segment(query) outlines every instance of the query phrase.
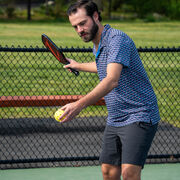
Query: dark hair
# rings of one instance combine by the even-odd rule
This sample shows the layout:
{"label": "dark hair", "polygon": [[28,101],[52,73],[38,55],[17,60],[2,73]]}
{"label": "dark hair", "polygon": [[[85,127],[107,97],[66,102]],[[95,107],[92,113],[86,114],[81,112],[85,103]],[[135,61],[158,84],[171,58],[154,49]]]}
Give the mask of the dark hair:
{"label": "dark hair", "polygon": [[98,9],[98,6],[91,0],[79,0],[71,5],[70,6],[67,11],[68,16],[70,16],[72,14],[77,12],[78,8],[85,8],[87,15],[88,16],[93,17],[94,12],[97,12],[99,16],[99,21],[102,21],[102,18]]}

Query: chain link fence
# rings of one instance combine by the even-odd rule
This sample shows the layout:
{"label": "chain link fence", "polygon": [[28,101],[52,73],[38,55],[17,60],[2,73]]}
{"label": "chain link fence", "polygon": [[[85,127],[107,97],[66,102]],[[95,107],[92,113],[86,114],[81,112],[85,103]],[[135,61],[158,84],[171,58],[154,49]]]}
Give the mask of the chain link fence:
{"label": "chain link fence", "polygon": [[[75,101],[93,89],[99,81],[97,74],[80,72],[78,77],[64,69],[62,64],[59,63],[50,52],[43,48],[11,47],[0,47],[0,169],[10,168],[70,166],[99,165],[98,159],[101,148],[101,141],[106,122],[107,113],[103,99],[96,104],[85,109],[72,121],[64,124],[60,124],[54,120],[53,115],[58,108],[66,103]],[[180,48],[138,48],[139,53],[158,99],[161,118],[160,124],[148,156],[147,163],[162,162],[180,162],[180,131],[179,96],[179,76]],[[79,62],[90,62],[94,60],[91,48],[61,48],[67,58],[75,59]]]}

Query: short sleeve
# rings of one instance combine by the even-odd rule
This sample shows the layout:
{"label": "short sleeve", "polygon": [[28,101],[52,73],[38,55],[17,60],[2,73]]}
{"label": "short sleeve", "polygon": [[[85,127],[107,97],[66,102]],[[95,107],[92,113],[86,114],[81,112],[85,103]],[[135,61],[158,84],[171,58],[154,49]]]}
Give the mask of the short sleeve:
{"label": "short sleeve", "polygon": [[121,64],[126,67],[128,67],[130,62],[130,56],[131,48],[130,43],[131,45],[131,39],[126,36],[114,35],[116,36],[113,36],[109,42],[110,42],[108,46],[108,64],[111,63],[117,63]]}

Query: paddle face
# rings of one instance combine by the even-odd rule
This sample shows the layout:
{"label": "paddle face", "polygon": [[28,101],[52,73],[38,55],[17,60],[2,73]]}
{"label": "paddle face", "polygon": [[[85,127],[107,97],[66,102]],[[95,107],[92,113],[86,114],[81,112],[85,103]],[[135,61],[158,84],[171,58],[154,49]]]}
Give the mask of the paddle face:
{"label": "paddle face", "polygon": [[[69,64],[69,61],[66,59],[64,55],[59,49],[56,45],[47,35],[43,34],[42,35],[42,41],[46,48],[55,56],[57,60],[63,64]],[[79,72],[71,68],[70,68],[73,73],[77,76],[79,75]]]}

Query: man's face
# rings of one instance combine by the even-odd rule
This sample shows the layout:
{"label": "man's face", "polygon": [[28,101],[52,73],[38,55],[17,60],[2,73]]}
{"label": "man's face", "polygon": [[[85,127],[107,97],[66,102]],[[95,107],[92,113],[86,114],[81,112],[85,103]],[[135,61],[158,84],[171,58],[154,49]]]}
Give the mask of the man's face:
{"label": "man's face", "polygon": [[98,31],[98,26],[93,18],[90,17],[86,15],[86,13],[85,9],[81,8],[82,9],[78,9],[78,10],[75,14],[71,14],[69,17],[69,20],[72,25],[75,29],[78,34],[82,39],[84,42],[88,42],[93,40],[95,37]]}

